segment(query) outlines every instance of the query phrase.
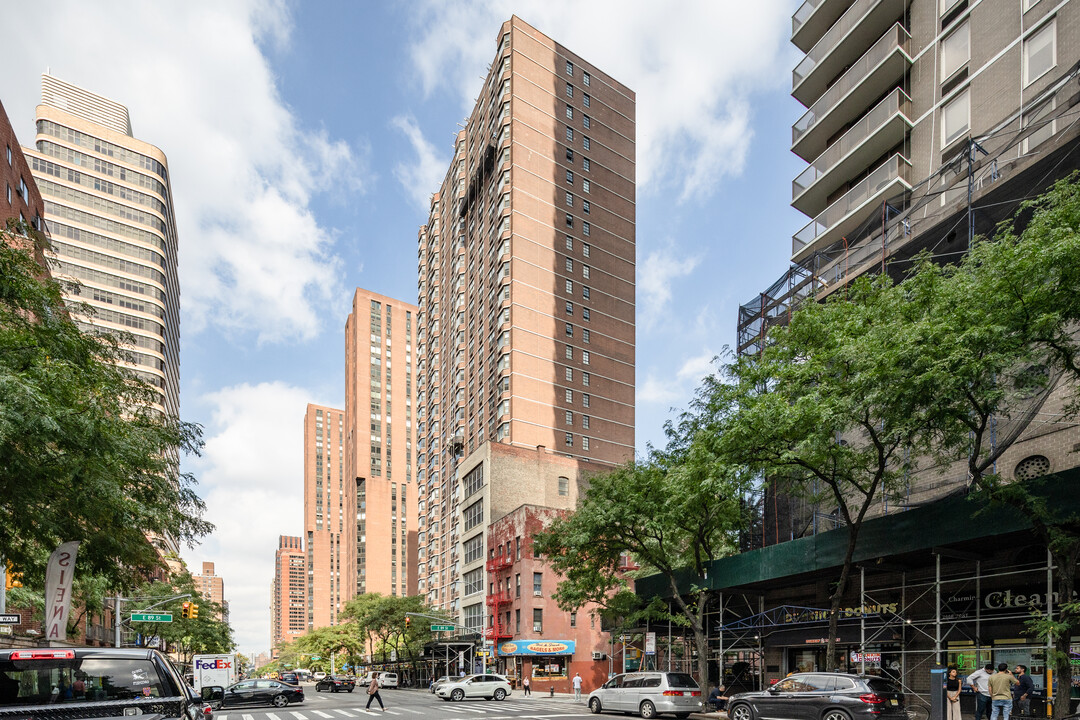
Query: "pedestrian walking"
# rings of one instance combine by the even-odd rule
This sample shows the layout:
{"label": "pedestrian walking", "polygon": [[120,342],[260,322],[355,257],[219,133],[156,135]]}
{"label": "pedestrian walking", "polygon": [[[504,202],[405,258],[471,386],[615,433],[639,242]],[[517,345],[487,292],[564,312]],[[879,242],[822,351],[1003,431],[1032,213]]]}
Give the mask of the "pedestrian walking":
{"label": "pedestrian walking", "polygon": [[991,720],[1008,720],[1013,702],[1011,686],[1020,684],[1018,680],[1009,673],[1007,663],[998,663],[997,671],[989,680],[989,688],[991,696],[992,708]]}
{"label": "pedestrian walking", "polygon": [[367,704],[365,710],[369,709],[373,700],[378,700],[381,710],[385,712],[385,707],[379,693],[378,673],[374,673],[367,690],[368,698]]}
{"label": "pedestrian walking", "polygon": [[572,682],[574,691],[574,697],[575,701],[580,701],[581,697],[582,680],[579,673],[575,673],[575,675]]}
{"label": "pedestrian walking", "polygon": [[1027,716],[1031,714],[1030,708],[1031,700],[1031,696],[1034,691],[1034,684],[1032,678],[1027,672],[1027,665],[1018,664],[1015,669],[1014,673],[1018,684],[1012,688],[1014,704],[1014,712],[1018,715]]}
{"label": "pedestrian walking", "polygon": [[960,681],[958,668],[954,667],[949,667],[947,671],[945,684],[946,696],[946,720],[961,720],[960,705],[961,681]]}
{"label": "pedestrian walking", "polygon": [[529,677],[524,677],[522,682],[523,688],[523,696],[531,696],[531,686]]}
{"label": "pedestrian walking", "polygon": [[986,663],[984,667],[967,676],[967,684],[973,689],[976,699],[975,720],[990,720],[991,708],[991,700],[989,688],[989,680],[993,673],[994,666],[990,663]]}

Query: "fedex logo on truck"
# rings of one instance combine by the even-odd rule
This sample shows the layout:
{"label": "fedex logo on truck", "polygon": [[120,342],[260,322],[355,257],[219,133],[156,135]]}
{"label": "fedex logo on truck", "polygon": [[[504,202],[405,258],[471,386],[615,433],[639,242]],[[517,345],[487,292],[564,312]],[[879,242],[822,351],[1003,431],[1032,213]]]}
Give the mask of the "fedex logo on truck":
{"label": "fedex logo on truck", "polygon": [[196,659],[195,664],[195,669],[228,669],[232,667],[232,661],[222,658],[218,658],[213,660],[207,661]]}

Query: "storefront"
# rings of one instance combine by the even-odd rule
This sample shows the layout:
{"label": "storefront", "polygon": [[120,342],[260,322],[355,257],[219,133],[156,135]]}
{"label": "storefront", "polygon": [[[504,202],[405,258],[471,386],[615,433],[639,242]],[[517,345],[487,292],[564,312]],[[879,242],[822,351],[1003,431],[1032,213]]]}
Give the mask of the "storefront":
{"label": "storefront", "polygon": [[507,675],[516,679],[516,685],[520,686],[522,678],[529,677],[534,692],[545,691],[554,686],[561,692],[561,688],[569,684],[569,680],[572,675],[570,666],[576,649],[576,642],[571,640],[541,640],[530,640],[507,641],[498,645],[499,666],[503,668]]}

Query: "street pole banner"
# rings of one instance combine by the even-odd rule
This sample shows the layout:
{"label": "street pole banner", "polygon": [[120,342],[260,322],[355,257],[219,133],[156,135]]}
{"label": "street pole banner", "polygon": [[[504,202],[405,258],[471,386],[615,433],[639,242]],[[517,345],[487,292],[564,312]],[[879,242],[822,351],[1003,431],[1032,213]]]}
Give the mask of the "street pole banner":
{"label": "street pole banner", "polygon": [[70,611],[75,561],[80,541],[71,541],[61,545],[51,555],[47,566],[45,599],[46,603],[46,640],[51,641],[66,642],[68,616]]}

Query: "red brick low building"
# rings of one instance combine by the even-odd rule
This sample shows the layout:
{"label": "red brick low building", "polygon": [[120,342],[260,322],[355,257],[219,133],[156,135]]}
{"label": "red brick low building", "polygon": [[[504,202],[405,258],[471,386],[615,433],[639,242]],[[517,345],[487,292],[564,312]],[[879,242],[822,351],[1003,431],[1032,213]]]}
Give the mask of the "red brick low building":
{"label": "red brick low building", "polygon": [[591,604],[573,611],[563,611],[553,599],[560,577],[542,560],[532,553],[532,538],[563,511],[534,505],[522,505],[491,524],[488,549],[485,642],[493,643],[496,671],[514,679],[519,688],[523,677],[529,677],[533,692],[571,692],[574,673],[581,673],[584,694],[601,685],[609,674],[609,638],[602,631],[596,605]]}

